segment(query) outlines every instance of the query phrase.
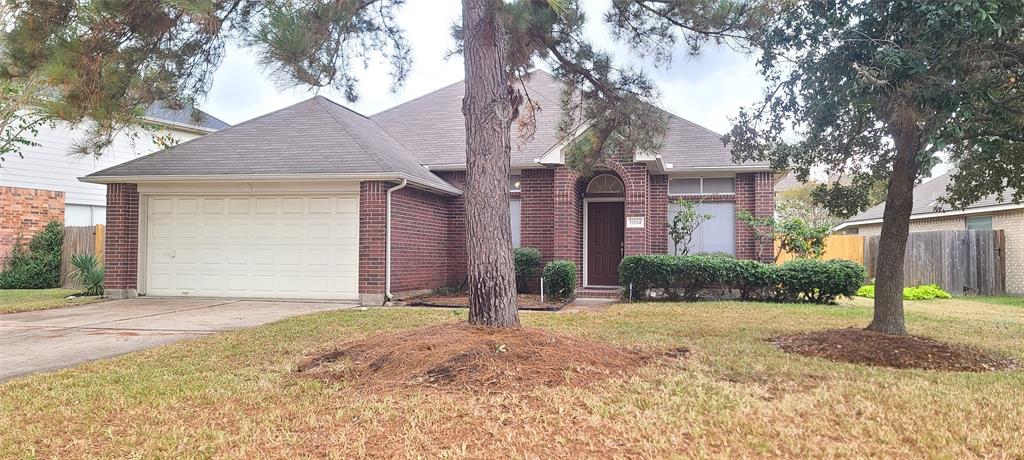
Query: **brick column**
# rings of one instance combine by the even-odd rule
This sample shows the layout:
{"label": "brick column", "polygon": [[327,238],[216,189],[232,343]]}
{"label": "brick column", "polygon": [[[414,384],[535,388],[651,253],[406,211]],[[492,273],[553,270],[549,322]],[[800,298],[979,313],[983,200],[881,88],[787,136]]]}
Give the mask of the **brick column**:
{"label": "brick column", "polygon": [[365,305],[379,305],[383,303],[385,288],[385,255],[386,233],[386,191],[392,184],[377,181],[360,182],[359,229],[359,291],[361,303]]}
{"label": "brick column", "polygon": [[648,253],[655,254],[663,254],[668,252],[668,234],[667,230],[669,197],[668,196],[668,177],[664,175],[651,175],[649,181],[649,199],[647,223],[648,245]]}
{"label": "brick column", "polygon": [[577,265],[577,285],[582,287],[582,206],[581,193],[578,174],[563,166],[554,169],[553,186],[553,243],[552,258],[560,260],[571,260]]}
{"label": "brick column", "polygon": [[130,298],[138,296],[138,268],[139,200],[137,184],[107,184],[107,201],[104,257],[105,279],[105,297],[113,299]]}
{"label": "brick column", "polygon": [[554,213],[553,198],[555,171],[551,169],[527,169],[522,171],[520,184],[521,212],[521,246],[539,249],[542,257],[542,264],[552,260],[554,256],[553,247],[554,243],[553,238]]}
{"label": "brick column", "polygon": [[625,188],[625,215],[627,220],[631,217],[639,217],[644,219],[644,228],[625,228],[624,254],[628,256],[646,254],[648,250],[648,230],[652,224],[646,220],[649,212],[648,205],[649,189],[647,168],[641,165],[632,164],[613,168],[621,175]]}
{"label": "brick column", "polygon": [[[465,201],[464,196],[460,195],[447,198],[448,224],[448,259],[447,270],[448,284],[452,286],[460,286],[467,277],[466,227],[465,216]],[[459,189],[464,191],[466,182],[466,171],[451,171],[449,172],[438,172],[437,175]]]}
{"label": "brick column", "polygon": [[[735,187],[736,212],[744,210],[758,217],[769,217],[774,215],[774,186],[771,172],[756,172],[736,174]],[[736,224],[736,254],[739,259],[757,259],[756,248],[753,233],[745,223],[737,219]],[[761,261],[767,263],[772,263],[774,259],[774,251],[770,243],[762,250]]]}

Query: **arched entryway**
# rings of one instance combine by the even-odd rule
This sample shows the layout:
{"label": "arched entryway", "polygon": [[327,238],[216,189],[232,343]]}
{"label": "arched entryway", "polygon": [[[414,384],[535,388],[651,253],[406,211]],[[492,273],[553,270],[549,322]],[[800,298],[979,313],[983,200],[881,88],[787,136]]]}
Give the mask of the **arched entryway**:
{"label": "arched entryway", "polygon": [[618,267],[625,253],[625,187],[619,176],[609,173],[595,175],[589,181],[583,195],[583,278],[585,287],[618,287]]}

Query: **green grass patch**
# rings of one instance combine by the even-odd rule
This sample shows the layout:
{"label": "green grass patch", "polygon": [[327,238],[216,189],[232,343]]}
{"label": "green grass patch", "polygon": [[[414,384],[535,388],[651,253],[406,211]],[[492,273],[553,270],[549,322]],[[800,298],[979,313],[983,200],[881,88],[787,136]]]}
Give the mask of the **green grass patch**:
{"label": "green grass patch", "polygon": [[77,290],[57,288],[49,289],[6,289],[0,290],[0,314],[14,313],[49,309],[97,302],[102,299],[98,296],[90,296],[67,298],[69,296],[79,294]]}
{"label": "green grass patch", "polygon": [[[0,457],[381,457],[942,457],[1024,457],[1024,372],[957,373],[865,367],[785,354],[765,342],[778,334],[867,325],[871,317],[870,300],[854,299],[837,306],[720,302],[620,304],[603,313],[522,313],[524,325],[627,345],[689,348],[693,356],[674,365],[646,367],[629,380],[611,380],[585,388],[542,388],[523,394],[472,394],[422,390],[382,391],[297,377],[290,372],[302,356],[333,341],[361,337],[377,332],[466,319],[464,310],[394,308],[320,313],[83,365],[79,368],[26,377],[0,385],[0,426],[9,427],[0,438]],[[913,334],[993,350],[1024,360],[1024,309],[958,299],[907,303],[908,327]]]}

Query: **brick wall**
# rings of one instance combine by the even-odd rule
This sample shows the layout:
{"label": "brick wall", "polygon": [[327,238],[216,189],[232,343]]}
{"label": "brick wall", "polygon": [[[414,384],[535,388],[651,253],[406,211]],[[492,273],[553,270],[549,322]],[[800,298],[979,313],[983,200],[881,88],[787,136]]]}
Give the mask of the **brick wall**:
{"label": "brick wall", "polygon": [[27,188],[7,187],[0,187],[0,260],[6,259],[19,237],[26,246],[30,239],[48,223],[54,220],[64,222],[65,197],[63,192]]}
{"label": "brick wall", "polygon": [[668,196],[668,177],[663,175],[652,175],[649,181],[649,204],[647,221],[648,243],[648,253],[655,254],[668,253],[668,207],[670,200]]}
{"label": "brick wall", "polygon": [[1017,295],[1024,295],[1024,209],[1019,209],[997,213],[993,215],[993,230],[1004,230],[1006,258],[1006,290],[1008,294]]}
{"label": "brick wall", "polygon": [[649,189],[648,180],[649,176],[646,166],[637,164],[621,165],[612,163],[611,168],[618,173],[625,186],[625,216],[627,220],[631,217],[639,217],[645,219],[644,228],[625,228],[624,247],[624,255],[639,255],[648,253],[648,230],[651,224],[645,220],[650,211],[648,206]]}
{"label": "brick wall", "polygon": [[520,184],[521,188],[521,246],[535,248],[540,251],[543,265],[554,258],[554,224],[555,208],[553,202],[555,171],[551,169],[528,169],[522,171]]}
{"label": "brick wall", "polygon": [[386,223],[386,190],[393,184],[377,181],[360,182],[359,211],[359,293],[364,304],[382,303],[385,289],[385,255]]}
{"label": "brick wall", "polygon": [[[448,224],[447,230],[448,234],[448,278],[451,285],[460,285],[465,280],[467,271],[466,231],[465,216],[465,201],[463,196],[449,197],[447,202]],[[437,175],[459,189],[464,189],[466,182],[466,173],[462,171],[455,171],[451,172],[439,172]]]}
{"label": "brick wall", "polygon": [[137,296],[139,216],[139,196],[136,184],[107,184],[107,202],[104,259],[106,296],[110,298],[123,298]]}
{"label": "brick wall", "polygon": [[[407,187],[392,193],[392,280],[391,292],[397,295],[459,284],[465,276],[466,268],[464,202],[463,198],[440,195],[411,187]],[[396,183],[374,181],[360,183],[360,196],[359,293],[364,304],[382,303],[386,286],[386,191]],[[454,185],[461,187],[464,183],[464,173],[458,172],[443,175]]]}
{"label": "brick wall", "polygon": [[[735,199],[737,215],[743,209],[757,217],[768,217],[774,215],[774,195],[772,174],[768,172],[738,173],[735,178]],[[757,258],[755,241],[752,232],[747,225],[737,218],[736,225],[736,257],[746,259],[753,259]],[[770,244],[767,250],[763,250],[761,256],[761,262],[773,263],[773,255]]]}
{"label": "brick wall", "polygon": [[448,197],[408,187],[395,192],[392,197],[392,282],[391,291],[395,294],[430,289],[451,284],[449,265],[455,265],[459,262],[449,261],[449,220]]}
{"label": "brick wall", "polygon": [[553,240],[552,259],[573,261],[577,267],[577,284],[582,286],[582,201],[581,197],[585,183],[578,174],[565,167],[559,167],[554,170],[552,203],[554,211],[553,226]]}

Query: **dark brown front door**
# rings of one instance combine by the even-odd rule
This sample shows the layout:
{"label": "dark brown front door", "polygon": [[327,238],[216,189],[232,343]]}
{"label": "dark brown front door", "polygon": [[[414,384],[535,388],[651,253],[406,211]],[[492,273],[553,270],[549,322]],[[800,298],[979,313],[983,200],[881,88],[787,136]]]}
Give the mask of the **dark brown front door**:
{"label": "dark brown front door", "polygon": [[624,229],[624,202],[619,202],[588,202],[587,223],[587,284],[595,286],[618,286],[618,267],[623,255]]}

